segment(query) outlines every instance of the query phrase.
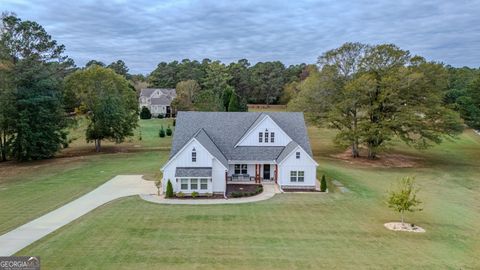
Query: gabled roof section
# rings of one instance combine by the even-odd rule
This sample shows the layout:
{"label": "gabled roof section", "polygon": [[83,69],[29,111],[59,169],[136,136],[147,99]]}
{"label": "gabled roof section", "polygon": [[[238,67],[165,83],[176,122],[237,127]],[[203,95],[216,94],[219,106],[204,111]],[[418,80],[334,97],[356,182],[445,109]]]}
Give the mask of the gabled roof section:
{"label": "gabled roof section", "polygon": [[248,129],[238,141],[236,142],[235,147],[236,147],[247,137],[249,133],[264,120],[266,116],[266,114],[262,113],[261,112],[253,123],[252,123]]}
{"label": "gabled roof section", "polygon": [[256,128],[263,123],[270,120],[270,121],[281,130],[277,131],[284,134],[282,135],[286,137],[290,140],[292,140],[288,134],[283,130],[283,128],[278,125],[274,119],[267,114],[262,112],[259,116],[238,141],[235,145],[235,147],[244,146],[248,146],[246,145],[242,145],[242,142],[247,139]]}
{"label": "gabled roof section", "polygon": [[141,89],[140,96],[141,97],[150,97],[156,89],[152,88],[144,88],[146,89]]}
{"label": "gabled roof section", "polygon": [[140,90],[140,97],[150,97],[154,92],[158,90],[159,91],[163,94],[168,96],[172,96],[175,97],[176,95],[176,90],[173,88],[145,88]]}
{"label": "gabled roof section", "polygon": [[[276,160],[283,151],[285,147],[281,146],[241,146],[235,147],[246,132],[263,119],[262,115],[268,115],[293,141],[299,145],[312,157],[312,154],[304,118],[302,112],[268,112],[264,113],[254,112],[177,112],[176,124],[170,157],[172,157],[179,151],[193,138],[197,136],[203,139],[202,145],[210,144],[214,146],[204,146],[217,158],[223,163],[226,160],[259,160],[255,158],[261,156],[262,160]],[[223,155],[224,159],[217,153],[214,147]],[[200,132],[201,128],[205,134]]]}
{"label": "gabled roof section", "polygon": [[151,98],[151,104],[154,105],[167,105],[167,106],[171,104],[171,103],[174,98],[175,97],[167,95],[163,95],[158,98]]}
{"label": "gabled roof section", "polygon": [[194,138],[207,149],[207,151],[211,154],[221,163],[227,168],[228,168],[228,160],[218,148],[208,135],[202,127],[195,135]]}
{"label": "gabled roof section", "polygon": [[279,163],[284,160],[287,156],[299,146],[295,141],[292,141],[288,144],[287,144],[283,150],[277,158],[277,163]]}

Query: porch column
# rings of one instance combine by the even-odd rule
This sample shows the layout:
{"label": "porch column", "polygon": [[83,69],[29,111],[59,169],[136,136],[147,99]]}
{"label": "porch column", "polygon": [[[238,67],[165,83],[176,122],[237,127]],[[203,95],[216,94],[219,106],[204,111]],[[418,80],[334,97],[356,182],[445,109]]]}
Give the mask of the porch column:
{"label": "porch column", "polygon": [[260,183],[260,166],[259,164],[255,164],[255,181],[256,183]]}
{"label": "porch column", "polygon": [[278,164],[275,164],[275,166],[274,179],[275,183],[277,183],[278,175]]}

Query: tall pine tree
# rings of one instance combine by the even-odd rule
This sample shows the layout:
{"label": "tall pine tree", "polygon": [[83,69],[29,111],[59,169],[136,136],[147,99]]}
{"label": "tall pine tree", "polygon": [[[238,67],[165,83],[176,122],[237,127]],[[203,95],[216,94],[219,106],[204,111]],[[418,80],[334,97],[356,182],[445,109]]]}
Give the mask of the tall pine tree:
{"label": "tall pine tree", "polygon": [[22,20],[13,15],[3,15],[1,19],[1,33],[0,42],[12,67],[8,86],[9,92],[13,94],[13,98],[7,101],[12,109],[6,112],[6,119],[15,119],[14,123],[9,127],[7,144],[10,148],[10,154],[18,160],[32,160],[52,157],[66,142],[66,129],[68,122],[63,106],[62,79],[70,70],[73,64],[72,60],[63,55],[65,47],[60,45],[47,34],[44,28],[35,22]]}

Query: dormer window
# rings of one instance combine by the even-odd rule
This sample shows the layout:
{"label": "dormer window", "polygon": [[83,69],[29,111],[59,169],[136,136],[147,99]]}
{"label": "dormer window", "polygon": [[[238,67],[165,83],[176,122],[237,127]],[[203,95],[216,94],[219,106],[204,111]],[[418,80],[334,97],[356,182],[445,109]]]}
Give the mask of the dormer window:
{"label": "dormer window", "polygon": [[275,134],[276,133],[272,132],[270,134],[270,142],[273,143],[275,142]]}
{"label": "dormer window", "polygon": [[300,159],[300,152],[296,152],[296,159]]}
{"label": "dormer window", "polygon": [[197,160],[197,155],[195,147],[194,149],[193,147],[191,155],[192,161],[192,162],[196,162]]}
{"label": "dormer window", "polygon": [[261,132],[259,132],[259,143],[262,143],[263,141],[263,133]]}

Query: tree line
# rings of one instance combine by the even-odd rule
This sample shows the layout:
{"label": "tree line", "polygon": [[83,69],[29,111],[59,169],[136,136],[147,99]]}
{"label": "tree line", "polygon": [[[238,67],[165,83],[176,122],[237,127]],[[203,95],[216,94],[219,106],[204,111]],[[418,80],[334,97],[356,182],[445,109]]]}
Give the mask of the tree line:
{"label": "tree line", "polygon": [[208,59],[200,61],[185,59],[181,61],[161,62],[149,75],[131,74],[124,61],[118,60],[107,65],[97,60],[91,60],[83,67],[75,67],[73,60],[64,55],[65,47],[52,39],[41,25],[31,21],[23,21],[13,14],[2,14],[0,28],[0,159],[34,160],[51,157],[62,148],[68,147],[68,128],[75,123],[75,114],[83,114],[90,121],[85,135],[88,141],[95,141],[96,151],[100,150],[102,140],[122,141],[132,135],[138,120],[138,93],[142,87],[177,88],[177,97],[171,105],[180,110],[219,111],[246,111],[248,103],[275,103],[288,104],[288,110],[305,112],[308,120],[318,125],[339,129],[335,141],[339,144],[352,149],[352,156],[358,157],[362,148],[368,149],[368,158],[374,158],[397,137],[407,144],[420,149],[439,143],[447,137],[453,137],[463,129],[464,123],[473,128],[480,129],[480,70],[473,68],[456,68],[427,60],[403,50],[392,44],[370,45],[358,43],[347,43],[320,56],[316,65],[291,65],[287,67],[279,61],[257,63],[253,66],[245,59],[228,64]]}
{"label": "tree line", "polygon": [[306,64],[291,65],[287,67],[279,61],[261,62],[251,65],[247,59],[243,59],[227,64],[209,59],[197,60],[185,59],[181,61],[162,62],[146,77],[149,87],[162,88],[176,88],[178,97],[173,104],[178,110],[243,111],[247,109],[246,103],[260,103],[271,104],[280,103],[284,85],[296,81],[300,81],[304,75]]}

